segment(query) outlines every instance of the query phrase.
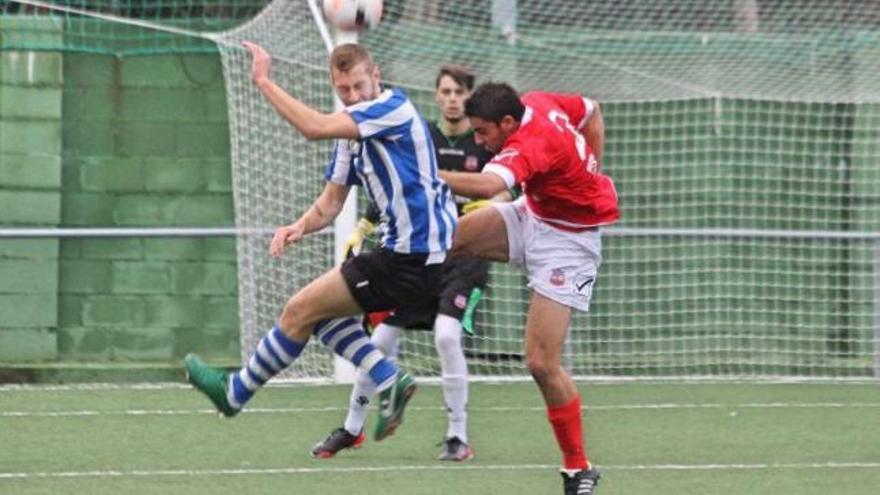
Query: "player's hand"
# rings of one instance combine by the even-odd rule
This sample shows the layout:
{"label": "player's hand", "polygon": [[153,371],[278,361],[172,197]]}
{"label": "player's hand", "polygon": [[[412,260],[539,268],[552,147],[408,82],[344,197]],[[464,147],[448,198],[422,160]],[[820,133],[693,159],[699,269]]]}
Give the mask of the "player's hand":
{"label": "player's hand", "polygon": [[271,63],[271,57],[262,47],[252,42],[246,41],[242,42],[242,44],[245,48],[249,50],[252,56],[251,74],[251,78],[254,83],[258,84],[269,79],[269,75]]}
{"label": "player's hand", "polygon": [[270,255],[278,257],[283,253],[284,248],[288,245],[298,241],[304,237],[304,232],[303,227],[295,223],[291,225],[281,227],[276,230],[270,245]]}
{"label": "player's hand", "polygon": [[362,249],[365,238],[372,234],[375,229],[375,225],[365,218],[361,218],[358,222],[354,230],[346,241],[344,253],[346,258],[360,253]]}
{"label": "player's hand", "polygon": [[462,214],[467,214],[478,209],[488,206],[492,204],[492,200],[482,199],[469,201],[462,208]]}

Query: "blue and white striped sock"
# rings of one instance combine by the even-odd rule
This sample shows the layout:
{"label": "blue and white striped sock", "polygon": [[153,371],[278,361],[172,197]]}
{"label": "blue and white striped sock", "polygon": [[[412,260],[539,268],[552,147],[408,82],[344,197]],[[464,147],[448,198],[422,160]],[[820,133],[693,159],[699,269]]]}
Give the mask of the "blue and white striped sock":
{"label": "blue and white striped sock", "polygon": [[386,389],[394,383],[398,370],[396,366],[390,361],[373,345],[365,332],[359,319],[348,317],[318,322],[313,333],[320,338],[321,342],[338,354],[367,372],[379,391]]}
{"label": "blue and white striped sock", "polygon": [[272,330],[263,337],[246,365],[237,373],[230,376],[230,385],[227,390],[227,399],[230,405],[239,409],[252,397],[254,393],[270,379],[294,362],[308,342],[298,343],[284,334],[277,325]]}

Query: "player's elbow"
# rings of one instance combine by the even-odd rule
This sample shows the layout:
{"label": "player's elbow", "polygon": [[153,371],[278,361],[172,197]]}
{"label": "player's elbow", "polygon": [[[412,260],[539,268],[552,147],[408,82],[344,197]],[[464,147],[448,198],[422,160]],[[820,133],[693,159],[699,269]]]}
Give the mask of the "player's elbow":
{"label": "player's elbow", "polygon": [[602,115],[602,107],[599,101],[594,99],[590,99],[589,101],[592,107],[589,111],[589,116],[588,114],[587,123],[591,120],[600,119],[601,121]]}
{"label": "player's elbow", "polygon": [[300,132],[307,140],[312,141],[322,140],[334,137],[332,122],[328,119],[326,115],[319,114],[311,118],[305,119],[297,127]]}
{"label": "player's elbow", "polygon": [[601,104],[595,100],[590,100],[592,104],[592,109],[587,117],[583,122],[578,131],[585,135],[592,130],[593,132],[597,127],[601,127],[604,131],[604,124]]}
{"label": "player's elbow", "polygon": [[306,126],[299,130],[303,137],[309,141],[315,141],[320,140],[326,138],[321,131],[320,127],[314,126]]}
{"label": "player's elbow", "polygon": [[314,141],[343,138],[350,139],[357,139],[359,136],[356,128],[352,124],[352,129],[348,129],[332,121],[325,119],[320,120],[322,121],[312,122],[300,129],[301,134],[309,141]]}

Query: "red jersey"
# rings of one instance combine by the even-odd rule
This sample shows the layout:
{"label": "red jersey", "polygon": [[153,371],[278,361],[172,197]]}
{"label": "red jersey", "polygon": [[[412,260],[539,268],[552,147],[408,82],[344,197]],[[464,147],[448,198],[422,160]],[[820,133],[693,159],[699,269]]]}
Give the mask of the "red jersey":
{"label": "red jersey", "polygon": [[620,217],[616,190],[611,179],[600,172],[598,161],[584,138],[577,130],[592,113],[592,104],[579,95],[539,92],[531,92],[520,97],[526,109],[519,129],[506,140],[502,148],[484,168],[484,172],[493,172],[501,176],[510,187],[520,184],[530,209],[536,216],[561,229],[578,231],[591,227],[614,223]]}

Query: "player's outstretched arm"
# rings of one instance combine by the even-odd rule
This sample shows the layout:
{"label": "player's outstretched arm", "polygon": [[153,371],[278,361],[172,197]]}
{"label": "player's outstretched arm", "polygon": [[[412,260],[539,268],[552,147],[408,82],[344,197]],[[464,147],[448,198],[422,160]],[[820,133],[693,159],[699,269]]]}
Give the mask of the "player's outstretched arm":
{"label": "player's outstretched arm", "polygon": [[439,170],[440,177],[446,181],[454,194],[472,198],[478,198],[487,199],[509,189],[503,178],[494,173],[486,173],[458,172]]}
{"label": "player's outstretched arm", "polygon": [[601,164],[604,147],[605,130],[604,125],[604,121],[599,102],[595,100],[592,100],[594,107],[593,113],[590,117],[579,130],[586,139],[596,158]]}
{"label": "player's outstretched arm", "polygon": [[336,138],[359,139],[359,133],[354,121],[346,112],[338,112],[330,114],[324,114],[312,108],[289,94],[270,79],[271,57],[263,48],[253,42],[242,42],[244,47],[248,49],[252,56],[251,77],[253,82],[276,111],[292,125],[307,139],[312,140]]}
{"label": "player's outstretched arm", "polygon": [[270,244],[270,254],[274,256],[280,256],[286,246],[294,243],[311,233],[322,229],[332,223],[341,210],[349,191],[350,187],[341,185],[331,182],[327,182],[321,194],[308,210],[294,223],[277,229]]}

